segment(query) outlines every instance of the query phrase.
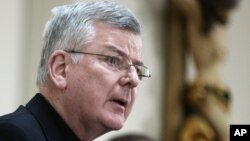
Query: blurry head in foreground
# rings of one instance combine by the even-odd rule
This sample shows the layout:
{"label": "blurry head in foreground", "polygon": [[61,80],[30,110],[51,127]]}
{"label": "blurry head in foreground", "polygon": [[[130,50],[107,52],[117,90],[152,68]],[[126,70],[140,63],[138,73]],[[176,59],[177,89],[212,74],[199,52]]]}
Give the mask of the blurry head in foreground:
{"label": "blurry head in foreground", "polygon": [[124,135],[118,136],[113,138],[110,140],[108,141],[156,141],[151,138],[145,135],[139,134],[126,134]]}

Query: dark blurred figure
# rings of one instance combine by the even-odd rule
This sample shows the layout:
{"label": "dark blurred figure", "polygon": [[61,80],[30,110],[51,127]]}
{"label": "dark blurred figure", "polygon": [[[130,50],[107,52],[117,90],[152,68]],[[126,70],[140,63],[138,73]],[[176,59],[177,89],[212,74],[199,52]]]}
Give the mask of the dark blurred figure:
{"label": "dark blurred figure", "polygon": [[127,135],[123,135],[115,137],[108,141],[157,141],[145,135],[139,134],[125,134]]}

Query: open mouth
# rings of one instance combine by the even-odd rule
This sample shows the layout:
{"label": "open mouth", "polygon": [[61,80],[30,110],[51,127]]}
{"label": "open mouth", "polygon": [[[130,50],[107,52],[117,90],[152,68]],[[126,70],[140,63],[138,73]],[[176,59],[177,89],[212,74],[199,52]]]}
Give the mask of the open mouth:
{"label": "open mouth", "polygon": [[120,99],[114,99],[110,101],[114,102],[117,103],[117,104],[122,106],[125,107],[126,107],[126,106],[128,102],[126,100]]}

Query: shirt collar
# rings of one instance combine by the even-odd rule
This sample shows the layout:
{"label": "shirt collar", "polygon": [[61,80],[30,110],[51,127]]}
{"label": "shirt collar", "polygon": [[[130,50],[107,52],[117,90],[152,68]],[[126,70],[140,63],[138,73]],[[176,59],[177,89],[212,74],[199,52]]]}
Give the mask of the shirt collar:
{"label": "shirt collar", "polygon": [[48,139],[48,140],[59,141],[80,141],[77,137],[68,126],[65,122],[55,110],[49,103],[41,94],[37,93],[26,106],[26,107],[34,116],[39,123],[42,128],[43,131]]}

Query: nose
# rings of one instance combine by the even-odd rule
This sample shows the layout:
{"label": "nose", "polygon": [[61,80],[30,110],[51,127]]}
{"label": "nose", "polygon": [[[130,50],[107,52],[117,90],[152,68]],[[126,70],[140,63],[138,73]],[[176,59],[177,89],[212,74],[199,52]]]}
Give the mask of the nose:
{"label": "nose", "polygon": [[126,85],[130,87],[131,88],[137,87],[140,81],[138,74],[135,67],[131,65],[127,71],[126,75],[123,76],[120,81],[121,85],[126,86]]}

